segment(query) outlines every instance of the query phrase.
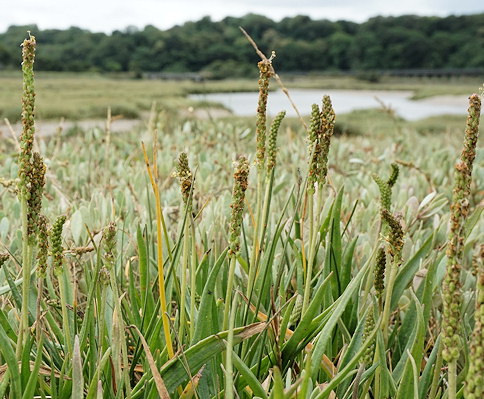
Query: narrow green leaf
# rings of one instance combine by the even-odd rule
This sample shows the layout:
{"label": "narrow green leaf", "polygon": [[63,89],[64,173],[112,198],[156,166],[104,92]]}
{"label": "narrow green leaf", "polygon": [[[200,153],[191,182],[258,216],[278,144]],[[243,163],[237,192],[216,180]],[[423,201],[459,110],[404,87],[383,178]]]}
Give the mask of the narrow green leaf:
{"label": "narrow green leaf", "polygon": [[39,376],[39,372],[41,364],[42,358],[43,339],[41,338],[38,344],[36,356],[33,368],[29,371],[30,375],[28,381],[26,385],[23,389],[23,394],[22,399],[30,399],[34,397],[35,389],[36,389]]}
{"label": "narrow green leaf", "polygon": [[433,242],[434,234],[430,234],[424,243],[419,249],[400,269],[396,278],[395,283],[392,294],[391,305],[391,310],[395,309],[401,296],[412,280],[420,265],[420,261],[425,257],[430,250]]}
{"label": "narrow green leaf", "polygon": [[237,369],[241,376],[250,387],[254,395],[259,397],[263,399],[267,399],[267,395],[258,379],[246,364],[240,358],[234,350],[232,353],[232,357],[235,368]]}
{"label": "narrow green leaf", "polygon": [[[173,392],[178,386],[183,385],[189,380],[189,374],[193,375],[214,356],[220,353],[225,349],[225,345],[223,341],[227,338],[229,332],[225,331],[214,335],[209,336],[188,349],[183,353],[167,362],[160,370],[160,374],[163,379],[168,392]],[[234,345],[236,345],[244,340],[262,332],[266,327],[266,323],[255,323],[247,326],[234,329]]]}
{"label": "narrow green leaf", "polygon": [[283,399],[285,398],[284,391],[284,384],[282,378],[281,373],[278,367],[276,365],[273,369],[273,376],[274,384],[270,396],[271,399]]}
{"label": "narrow green leaf", "polygon": [[0,352],[5,360],[9,371],[11,382],[10,386],[12,399],[20,398],[22,393],[21,386],[21,380],[15,355],[11,342],[8,337],[3,328],[0,325]]}
{"label": "narrow green leaf", "polygon": [[212,306],[214,299],[214,289],[217,279],[218,274],[228,251],[227,247],[218,258],[210,273],[202,293],[199,309],[198,318],[191,344],[192,345],[209,335],[212,316]]}
{"label": "narrow green leaf", "polygon": [[364,277],[369,270],[370,262],[368,261],[360,270],[356,276],[352,280],[345,290],[335,303],[336,305],[330,316],[330,317],[319,334],[313,350],[312,364],[311,369],[311,376],[315,381],[320,367],[319,362],[331,339],[333,330],[344,311],[347,305],[354,293],[359,287]]}

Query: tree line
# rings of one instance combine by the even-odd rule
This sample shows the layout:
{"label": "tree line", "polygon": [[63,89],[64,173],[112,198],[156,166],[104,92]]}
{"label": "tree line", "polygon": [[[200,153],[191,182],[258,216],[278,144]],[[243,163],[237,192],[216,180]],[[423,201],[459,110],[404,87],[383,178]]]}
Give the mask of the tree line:
{"label": "tree line", "polygon": [[167,72],[202,72],[214,78],[249,76],[254,74],[254,64],[259,59],[239,29],[240,25],[253,37],[264,52],[277,51],[276,66],[281,71],[305,72],[312,71],[357,71],[423,68],[437,69],[444,68],[484,68],[484,13],[472,15],[439,17],[425,17],[409,15],[394,17],[374,17],[363,23],[346,21],[314,20],[307,16],[287,17],[278,22],[260,15],[250,14],[239,18],[228,17],[220,21],[213,21],[208,17],[164,30],[149,25],[140,30],[134,27],[114,31],[110,34],[92,32],[76,27],[63,30],[55,29],[40,30],[37,26],[10,26],[0,37],[0,69],[17,69],[20,62],[19,44],[29,30],[35,35],[39,44],[36,65],[37,70],[62,71],[131,72],[137,74],[148,71]]}

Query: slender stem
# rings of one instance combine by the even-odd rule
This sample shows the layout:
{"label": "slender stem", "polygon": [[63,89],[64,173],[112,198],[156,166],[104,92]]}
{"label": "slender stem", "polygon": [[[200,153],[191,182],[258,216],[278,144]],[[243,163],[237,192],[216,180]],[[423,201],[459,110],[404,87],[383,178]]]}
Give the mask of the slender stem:
{"label": "slender stem", "polygon": [[314,231],[314,225],[313,194],[310,193],[308,196],[308,208],[309,230],[309,254],[307,264],[307,269],[305,281],[304,290],[302,310],[303,315],[307,309],[309,302],[311,291],[311,286],[312,272],[314,260],[314,246],[313,244],[315,232]]}
{"label": "slender stem", "polygon": [[228,321],[230,304],[232,296],[232,291],[233,287],[235,270],[236,262],[236,257],[232,254],[230,261],[229,276],[228,274],[227,289],[225,299],[224,313],[223,322],[223,330],[226,330],[228,327]]}
{"label": "slender stem", "polygon": [[398,269],[398,265],[394,263],[396,262],[391,262],[390,267],[390,272],[387,284],[385,288],[385,301],[382,319],[382,330],[385,342],[386,344],[388,341],[388,334],[389,334],[388,330],[390,318],[391,304],[391,300],[394,286]]}
{"label": "slender stem", "polygon": [[190,239],[189,234],[189,230],[188,221],[185,222],[184,228],[183,247],[182,260],[180,270],[181,285],[180,290],[181,299],[180,297],[179,322],[180,322],[179,329],[179,341],[183,343],[183,337],[185,328],[186,318],[186,290],[187,284],[186,279],[189,260],[189,241]]}
{"label": "slender stem", "polygon": [[[267,230],[268,220],[270,207],[273,183],[273,173],[270,175],[266,176],[265,192],[264,196],[264,200],[262,209],[263,211],[261,221],[262,229],[261,227],[260,232],[259,239],[260,247],[263,248],[264,246],[265,235]],[[257,265],[260,260],[260,255],[261,251],[259,251],[259,255],[257,258]]]}
{"label": "slender stem", "polygon": [[64,337],[64,341],[67,348],[67,353],[72,354],[73,349],[71,332],[69,320],[69,316],[67,310],[67,294],[65,280],[65,269],[64,272],[59,278],[59,287],[61,307],[62,319]]}
{"label": "slender stem", "polygon": [[233,372],[232,355],[234,340],[234,329],[237,301],[238,298],[236,294],[233,299],[232,306],[232,310],[230,316],[229,326],[228,327],[229,331],[227,339],[226,353],[225,362],[225,376],[226,374],[225,383],[225,398],[232,399],[234,398],[233,381]]}
{"label": "slender stem", "polygon": [[254,227],[253,245],[250,262],[249,271],[247,291],[247,297],[250,298],[251,296],[255,280],[257,269],[258,256],[260,248],[259,235],[259,230],[261,222],[262,214],[262,190],[263,174],[262,170],[258,170],[257,181],[257,188],[256,217]]}
{"label": "slender stem", "polygon": [[40,341],[42,331],[41,326],[41,301],[43,294],[43,279],[42,277],[38,279],[38,291],[36,305],[36,321],[35,325],[36,331],[36,340],[38,344]]}
{"label": "slender stem", "polygon": [[448,363],[448,394],[447,398],[450,399],[456,399],[456,395],[457,389],[456,390],[457,382],[457,360],[455,359]]}
{"label": "slender stem", "polygon": [[[166,234],[166,226],[164,225],[164,221],[161,204],[158,185],[150,166],[148,158],[144,144],[142,144],[143,152],[144,157],[151,185],[155,196],[156,210],[157,238],[157,259],[158,273],[159,289],[161,309],[161,314],[166,345],[169,357],[170,358],[174,357],[174,352],[171,338],[170,323],[167,312],[167,306],[165,289],[165,285],[163,261],[163,243],[162,224],[165,231],[165,234],[168,246],[168,238]],[[169,255],[171,256],[169,248],[168,248]]]}
{"label": "slender stem", "polygon": [[196,300],[196,272],[197,264],[196,259],[195,232],[194,221],[192,217],[190,217],[191,221],[191,251],[190,274],[190,341],[193,337],[195,332],[195,328]]}
{"label": "slender stem", "polygon": [[22,300],[21,317],[18,340],[17,343],[16,352],[17,360],[20,360],[23,348],[27,340],[28,332],[29,299],[30,293],[30,273],[32,266],[32,249],[29,243],[28,228],[28,206],[26,198],[22,195],[21,200],[21,210],[22,232],[22,273],[23,277],[22,286]]}

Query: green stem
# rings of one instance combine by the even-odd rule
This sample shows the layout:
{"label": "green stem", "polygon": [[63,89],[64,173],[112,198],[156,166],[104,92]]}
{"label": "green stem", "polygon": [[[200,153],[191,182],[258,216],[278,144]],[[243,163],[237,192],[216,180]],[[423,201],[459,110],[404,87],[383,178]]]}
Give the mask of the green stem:
{"label": "green stem", "polygon": [[189,229],[188,224],[189,223],[185,222],[184,230],[183,245],[182,261],[180,271],[181,276],[180,299],[180,310],[179,308],[180,318],[179,333],[178,337],[180,342],[183,342],[183,338],[186,320],[185,310],[186,304],[186,275],[188,267],[189,259],[188,260],[189,252]]}
{"label": "green stem", "polygon": [[391,302],[392,295],[398,269],[398,264],[391,262],[390,267],[390,272],[387,284],[385,288],[385,301],[382,319],[382,330],[384,338],[385,343],[389,342],[388,341],[388,336],[389,332],[388,329],[390,320]]}
{"label": "green stem", "polygon": [[303,299],[302,312],[301,314],[304,315],[305,311],[306,311],[309,304],[311,289],[311,285],[312,273],[314,257],[313,242],[315,233],[314,230],[314,225],[313,194],[309,192],[308,199],[308,208],[309,230],[309,255],[307,261],[305,282]]}
{"label": "green stem", "polygon": [[32,258],[31,260],[32,249],[29,243],[28,228],[28,206],[26,198],[22,194],[21,201],[21,210],[22,232],[22,273],[23,277],[22,286],[22,300],[21,317],[18,340],[17,343],[16,352],[17,360],[21,359],[22,350],[27,340],[28,332],[29,299],[30,291],[30,273],[32,266]]}
{"label": "green stem", "polygon": [[448,394],[447,398],[450,399],[456,399],[457,385],[457,360],[455,359],[448,363]]}
{"label": "green stem", "polygon": [[257,267],[258,254],[260,249],[259,246],[259,228],[261,223],[262,213],[262,193],[263,171],[259,168],[257,178],[257,190],[256,215],[254,229],[253,241],[253,245],[250,262],[249,271],[247,291],[247,297],[250,298],[252,293]]}
{"label": "green stem", "polygon": [[232,255],[230,260],[229,275],[228,274],[227,289],[225,299],[224,313],[223,322],[223,331],[227,330],[228,326],[228,319],[231,299],[232,297],[232,292],[234,280],[235,269],[236,263],[236,259],[235,255]]}
{"label": "green stem", "polygon": [[234,398],[233,383],[233,373],[232,354],[234,342],[234,329],[237,301],[238,298],[236,294],[233,299],[232,306],[232,310],[230,316],[229,326],[228,327],[229,331],[227,339],[226,354],[225,373],[226,377],[225,382],[225,398],[232,399]]}
{"label": "green stem", "polygon": [[195,322],[196,306],[196,275],[197,263],[196,254],[195,237],[196,239],[195,232],[194,221],[192,217],[190,217],[191,221],[191,251],[190,274],[190,335],[190,341],[193,337],[195,332],[195,328],[196,320]]}
{"label": "green stem", "polygon": [[68,354],[72,354],[73,346],[72,342],[72,338],[69,320],[69,315],[67,309],[67,288],[65,282],[66,274],[65,276],[66,271],[64,270],[62,275],[59,278],[59,286],[61,307],[62,315],[62,319],[64,338],[64,342],[67,348]]}
{"label": "green stem", "polygon": [[430,392],[428,396],[428,399],[435,399],[436,397],[437,391],[439,387],[439,383],[441,375],[442,361],[443,363],[442,352],[442,345],[440,340],[439,345],[440,347],[437,354],[437,358],[435,363],[433,377],[432,379]]}

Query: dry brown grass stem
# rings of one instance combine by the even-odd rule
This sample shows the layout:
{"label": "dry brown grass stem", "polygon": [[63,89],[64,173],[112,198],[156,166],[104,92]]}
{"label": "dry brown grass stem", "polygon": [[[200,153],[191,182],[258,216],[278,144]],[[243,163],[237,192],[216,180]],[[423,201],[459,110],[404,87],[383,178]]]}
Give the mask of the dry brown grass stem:
{"label": "dry brown grass stem", "polygon": [[[286,96],[290,102],[298,117],[306,130],[308,127],[306,123],[302,117],[296,105],[292,99],[287,88],[286,88],[281,79],[274,69],[270,61],[272,75],[279,85]],[[258,47],[256,43],[250,35],[243,28],[239,26],[239,28],[244,35],[252,46],[261,59],[265,62],[269,62],[269,59],[265,55]]]}

